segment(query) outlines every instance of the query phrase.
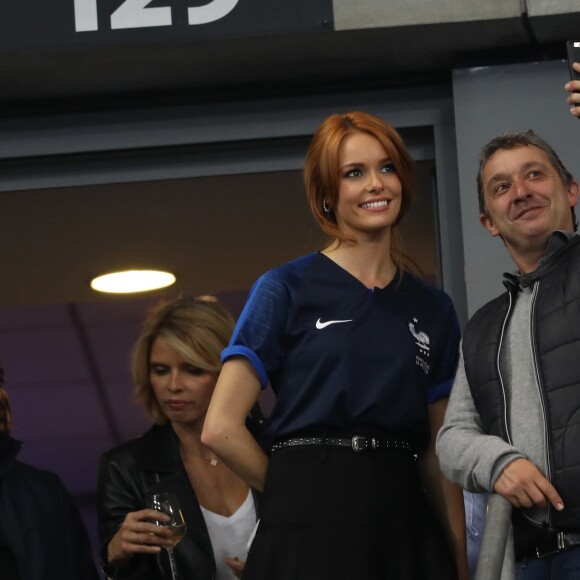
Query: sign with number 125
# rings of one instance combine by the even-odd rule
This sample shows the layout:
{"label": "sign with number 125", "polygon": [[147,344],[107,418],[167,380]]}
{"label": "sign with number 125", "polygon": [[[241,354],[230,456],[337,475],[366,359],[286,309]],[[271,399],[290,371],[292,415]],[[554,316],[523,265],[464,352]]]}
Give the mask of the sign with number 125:
{"label": "sign with number 125", "polygon": [[[170,6],[154,7],[147,7],[153,0],[126,0],[110,15],[111,29],[143,28],[147,27],[168,26],[172,25],[172,10]],[[224,17],[234,9],[240,0],[213,0],[206,5],[188,8],[188,21],[190,25],[198,25],[213,22]],[[97,0],[74,0],[75,22],[75,28],[76,32],[95,31],[99,29],[97,10]]]}

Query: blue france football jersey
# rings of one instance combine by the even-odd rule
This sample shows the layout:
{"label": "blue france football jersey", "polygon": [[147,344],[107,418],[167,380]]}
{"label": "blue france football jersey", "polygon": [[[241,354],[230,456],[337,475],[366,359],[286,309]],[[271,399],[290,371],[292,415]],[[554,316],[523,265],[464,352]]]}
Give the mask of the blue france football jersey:
{"label": "blue france football jersey", "polygon": [[245,356],[252,364],[264,388],[269,382],[277,396],[269,427],[270,438],[277,440],[299,434],[312,434],[326,431],[350,433],[386,433],[411,440],[420,449],[430,439],[427,405],[449,394],[457,363],[460,333],[456,314],[450,299],[445,293],[408,273],[403,273],[384,288],[370,289],[322,253],[313,253],[269,271],[255,283],[229,344],[221,356],[224,362],[235,356]]}

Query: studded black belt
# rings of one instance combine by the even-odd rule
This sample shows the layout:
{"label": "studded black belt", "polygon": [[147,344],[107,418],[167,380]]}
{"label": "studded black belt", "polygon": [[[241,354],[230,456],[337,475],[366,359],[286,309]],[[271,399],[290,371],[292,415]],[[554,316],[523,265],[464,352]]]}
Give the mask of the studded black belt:
{"label": "studded black belt", "polygon": [[402,449],[414,454],[413,446],[408,442],[389,438],[374,437],[362,435],[355,435],[351,438],[329,437],[304,437],[292,438],[280,441],[274,444],[271,449],[272,453],[278,450],[290,447],[299,446],[317,445],[322,446],[326,445],[344,447],[349,447],[356,453],[365,451],[381,449]]}

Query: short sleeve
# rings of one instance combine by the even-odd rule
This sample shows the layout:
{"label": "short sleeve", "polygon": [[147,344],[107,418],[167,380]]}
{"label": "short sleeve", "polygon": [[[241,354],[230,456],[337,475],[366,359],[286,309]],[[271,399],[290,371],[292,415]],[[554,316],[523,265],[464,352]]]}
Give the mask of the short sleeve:
{"label": "short sleeve", "polygon": [[441,399],[449,396],[457,368],[459,355],[460,335],[460,328],[456,312],[450,298],[446,294],[442,294],[445,300],[441,305],[443,314],[440,318],[440,327],[437,334],[441,343],[441,348],[437,350],[438,359],[434,363],[432,380],[427,388],[426,398],[428,404],[433,403]]}
{"label": "short sleeve", "polygon": [[254,285],[234,331],[230,344],[222,351],[222,363],[235,356],[242,356],[247,358],[255,369],[263,389],[267,386],[270,374],[280,365],[284,355],[283,338],[291,302],[291,293],[284,276],[284,270],[282,268],[265,273]]}

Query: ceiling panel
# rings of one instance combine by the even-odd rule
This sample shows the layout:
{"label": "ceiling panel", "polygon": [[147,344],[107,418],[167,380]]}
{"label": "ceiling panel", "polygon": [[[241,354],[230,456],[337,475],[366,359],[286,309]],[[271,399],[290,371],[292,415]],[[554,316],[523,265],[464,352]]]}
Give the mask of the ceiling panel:
{"label": "ceiling panel", "polygon": [[113,444],[112,440],[106,437],[65,435],[36,439],[27,438],[19,459],[29,462],[38,467],[48,469],[58,474],[72,494],[86,499],[91,498],[94,503],[99,462],[101,455],[106,448],[110,448]]}
{"label": "ceiling panel", "polygon": [[89,382],[71,381],[67,383],[59,384],[55,382],[45,384],[15,383],[9,382],[7,387],[14,413],[14,433],[19,432],[37,440],[69,436],[73,438],[88,436],[108,437],[109,430],[93,384]]}
{"label": "ceiling panel", "polygon": [[66,320],[66,314],[63,310],[62,320],[57,324],[43,324],[42,319],[37,320],[38,326],[23,329],[1,330],[0,335],[0,360],[14,361],[10,368],[6,368],[6,380],[11,382],[14,389],[24,386],[36,386],[43,388],[61,387],[79,382],[90,380],[76,333],[70,322]]}

